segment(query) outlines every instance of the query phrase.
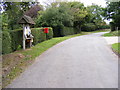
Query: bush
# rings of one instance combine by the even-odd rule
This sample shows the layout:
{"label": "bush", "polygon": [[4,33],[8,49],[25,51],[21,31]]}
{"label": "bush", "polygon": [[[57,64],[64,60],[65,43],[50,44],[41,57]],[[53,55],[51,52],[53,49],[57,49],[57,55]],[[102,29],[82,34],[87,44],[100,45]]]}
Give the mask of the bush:
{"label": "bush", "polygon": [[53,36],[55,37],[59,37],[63,35],[61,35],[61,31],[63,28],[64,27],[60,28],[62,27],[58,26],[56,27],[52,27],[53,29],[53,34],[54,32]]}
{"label": "bush", "polygon": [[82,31],[88,31],[86,32],[95,31],[96,30],[96,26],[92,23],[86,23],[88,24],[84,24],[81,28]]}
{"label": "bush", "polygon": [[110,25],[111,31],[115,31],[116,29],[115,23],[114,22],[110,22]]}
{"label": "bush", "polygon": [[111,27],[108,25],[101,25],[100,24],[99,29],[109,29]]}
{"label": "bush", "polygon": [[2,54],[6,54],[12,52],[11,43],[11,37],[8,31],[3,31],[2,34]]}
{"label": "bush", "polygon": [[[19,50],[21,49],[23,45],[22,46],[23,38],[23,30],[21,29],[16,29],[18,30],[13,30],[9,31],[11,30],[6,30],[2,32],[3,38],[2,36],[3,44],[2,42],[2,47],[3,51],[2,49],[2,54],[6,54],[14,51]],[[34,35],[33,41],[33,45],[37,45],[36,44],[46,40],[46,35],[43,30],[43,28],[32,28],[31,30],[33,37]],[[53,37],[53,33],[52,28],[49,28],[48,39],[51,39]]]}
{"label": "bush", "polygon": [[9,31],[11,37],[12,51],[16,51],[19,46],[23,47],[22,46],[22,42],[23,34],[23,30],[21,29],[17,30],[13,30]]}
{"label": "bush", "polygon": [[47,39],[49,39],[53,38],[53,30],[50,26],[49,28],[49,34],[48,32],[47,36],[48,34]]}
{"label": "bush", "polygon": [[65,27],[61,30],[61,34],[62,36],[71,35],[77,33],[77,30],[75,28],[71,27]]}
{"label": "bush", "polygon": [[0,56],[2,53],[2,38],[0,38]]}
{"label": "bush", "polygon": [[46,36],[44,32],[43,33],[43,28],[32,28],[32,35],[34,36],[33,40],[33,44],[36,45],[36,44],[46,40]]}

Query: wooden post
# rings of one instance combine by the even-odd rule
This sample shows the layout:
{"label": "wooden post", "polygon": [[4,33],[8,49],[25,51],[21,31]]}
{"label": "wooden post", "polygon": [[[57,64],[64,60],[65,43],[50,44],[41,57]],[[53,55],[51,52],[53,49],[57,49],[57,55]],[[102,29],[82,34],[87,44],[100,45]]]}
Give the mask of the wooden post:
{"label": "wooden post", "polygon": [[25,28],[24,29],[25,25],[23,23],[23,50],[25,50],[25,38],[24,34]]}

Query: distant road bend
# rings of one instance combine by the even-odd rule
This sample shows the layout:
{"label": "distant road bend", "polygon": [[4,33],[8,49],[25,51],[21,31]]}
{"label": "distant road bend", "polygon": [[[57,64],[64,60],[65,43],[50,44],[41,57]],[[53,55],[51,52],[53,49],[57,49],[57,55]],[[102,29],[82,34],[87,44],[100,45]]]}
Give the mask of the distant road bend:
{"label": "distant road bend", "polygon": [[37,58],[35,62],[24,72],[9,85],[8,84],[7,88],[118,88],[118,57],[114,54],[105,40],[101,35],[105,33],[106,32],[102,32],[100,33],[96,33],[88,35],[80,36],[69,39],[62,42],[56,45],[49,49]]}

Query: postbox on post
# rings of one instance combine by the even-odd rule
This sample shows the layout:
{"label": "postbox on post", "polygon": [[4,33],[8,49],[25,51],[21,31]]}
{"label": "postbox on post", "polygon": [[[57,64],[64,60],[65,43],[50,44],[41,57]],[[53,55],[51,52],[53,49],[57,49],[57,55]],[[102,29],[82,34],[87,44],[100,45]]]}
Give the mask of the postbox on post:
{"label": "postbox on post", "polygon": [[45,34],[49,33],[49,29],[48,28],[44,28],[44,33],[47,33]]}
{"label": "postbox on post", "polygon": [[49,29],[48,28],[44,28],[44,32],[46,35],[46,39],[48,39],[48,35],[47,34],[49,33]]}

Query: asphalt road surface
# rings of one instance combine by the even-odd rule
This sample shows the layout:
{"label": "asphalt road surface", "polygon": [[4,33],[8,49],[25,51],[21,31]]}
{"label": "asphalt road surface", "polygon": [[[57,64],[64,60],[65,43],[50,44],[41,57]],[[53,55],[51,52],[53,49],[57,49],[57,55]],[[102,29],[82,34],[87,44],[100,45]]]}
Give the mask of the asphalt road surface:
{"label": "asphalt road surface", "polygon": [[62,42],[56,45],[49,49],[37,58],[35,62],[24,72],[9,85],[8,84],[7,88],[118,88],[118,59],[117,55],[114,54],[104,38],[100,36],[105,33],[103,32],[99,33],[96,33],[88,35],[80,36],[69,39]]}

